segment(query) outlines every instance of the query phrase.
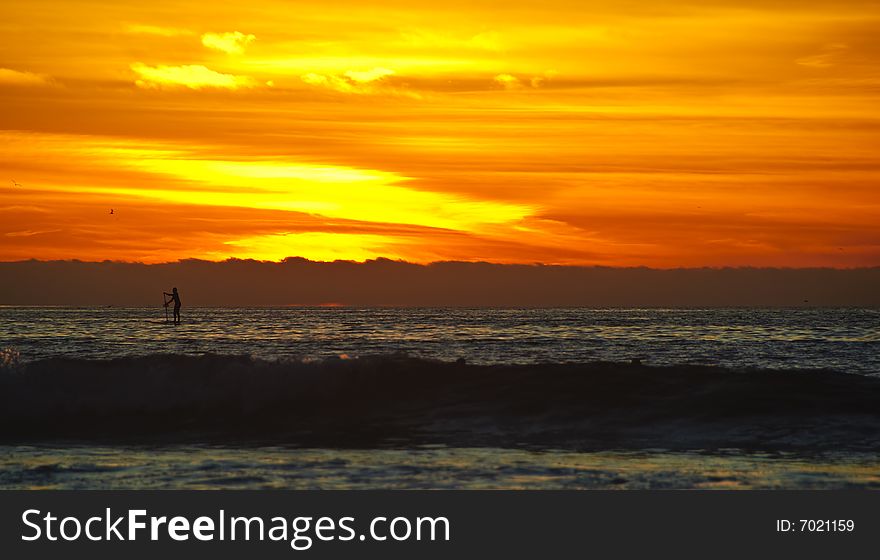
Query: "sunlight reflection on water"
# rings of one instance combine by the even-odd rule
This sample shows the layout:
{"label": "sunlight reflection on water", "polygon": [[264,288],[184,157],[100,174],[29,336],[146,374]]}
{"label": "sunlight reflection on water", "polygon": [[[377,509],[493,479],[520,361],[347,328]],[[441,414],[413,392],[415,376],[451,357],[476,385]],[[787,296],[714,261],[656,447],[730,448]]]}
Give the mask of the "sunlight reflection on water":
{"label": "sunlight reflection on water", "polygon": [[621,361],[640,356],[648,364],[702,363],[741,367],[824,368],[880,375],[880,311],[872,309],[450,309],[338,308],[184,308],[182,326],[166,325],[162,308],[34,308],[0,307],[0,348],[16,349],[25,361],[54,356],[106,358],[163,353],[198,354],[249,354],[266,359],[305,358],[402,352],[415,356],[453,360],[464,356],[470,363],[508,363]]}
{"label": "sunlight reflection on water", "polygon": [[617,451],[598,452],[534,451],[505,449],[425,447],[414,449],[333,450],[326,449],[240,448],[189,446],[117,448],[107,447],[0,446],[0,488],[5,489],[133,489],[265,489],[276,488],[299,489],[638,489],[812,489],[857,488],[880,489],[880,458],[873,455],[843,454],[804,457],[786,453],[745,453],[733,450],[711,452]]}

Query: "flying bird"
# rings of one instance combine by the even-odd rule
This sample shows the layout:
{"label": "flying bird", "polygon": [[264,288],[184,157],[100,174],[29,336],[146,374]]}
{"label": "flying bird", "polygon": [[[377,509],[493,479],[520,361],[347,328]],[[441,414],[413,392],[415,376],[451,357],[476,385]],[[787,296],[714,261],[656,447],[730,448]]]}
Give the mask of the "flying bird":
{"label": "flying bird", "polygon": [[21,187],[22,185],[14,180],[11,180],[11,183],[12,181],[14,187]]}
{"label": "flying bird", "polygon": [[109,213],[110,215],[114,215],[114,209],[111,208]]}

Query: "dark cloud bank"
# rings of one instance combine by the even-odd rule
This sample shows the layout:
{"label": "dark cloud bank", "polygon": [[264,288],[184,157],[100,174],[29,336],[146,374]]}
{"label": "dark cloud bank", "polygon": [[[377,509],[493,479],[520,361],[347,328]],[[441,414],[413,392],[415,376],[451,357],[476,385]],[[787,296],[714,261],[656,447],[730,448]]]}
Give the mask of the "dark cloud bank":
{"label": "dark cloud bank", "polygon": [[186,306],[313,305],[332,303],[369,306],[809,306],[880,306],[880,267],[855,269],[772,269],[764,268],[682,269],[614,268],[448,262],[418,265],[381,259],[362,263],[343,262],[321,263],[293,257],[280,263],[239,260],[216,262],[193,260],[150,265],[136,263],[59,261],[0,262],[0,305],[157,305],[162,291],[179,286]]}

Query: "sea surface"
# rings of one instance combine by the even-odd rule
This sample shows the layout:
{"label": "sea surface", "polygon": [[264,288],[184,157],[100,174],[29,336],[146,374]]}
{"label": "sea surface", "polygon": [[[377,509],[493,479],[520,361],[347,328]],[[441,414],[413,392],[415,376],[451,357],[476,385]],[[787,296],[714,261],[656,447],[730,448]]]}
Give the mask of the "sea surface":
{"label": "sea surface", "polygon": [[880,309],[839,308],[733,309],[609,309],[299,308],[184,308],[181,325],[167,324],[163,308],[0,307],[0,349],[13,349],[25,361],[58,356],[95,359],[163,354],[198,354],[249,355],[264,359],[316,359],[398,353],[451,361],[460,358],[476,364],[544,363],[641,360],[650,365],[702,364],[742,368],[771,368],[826,369],[880,376]]}
{"label": "sea surface", "polygon": [[[750,370],[761,376],[762,369],[822,369],[880,378],[880,309],[527,309],[261,308],[184,308],[182,325],[168,324],[163,308],[0,307],[0,374],[17,376],[29,363],[57,357],[96,360],[162,355],[252,356],[260,360],[311,363],[321,360],[395,354],[447,361],[463,358],[470,364],[531,364],[604,361],[625,362],[638,357],[646,365],[700,364]],[[8,442],[0,447],[0,489],[119,488],[300,488],[304,489],[427,488],[631,489],[654,488],[748,489],[765,488],[880,488],[880,453],[868,451],[760,452],[753,449],[620,449],[592,450],[477,447],[446,445],[384,445],[373,448],[321,448],[248,445],[88,443],[88,433],[77,442]]]}
{"label": "sea surface", "polygon": [[869,454],[803,456],[791,453],[749,453],[738,450],[674,452],[657,450],[579,453],[562,450],[535,450],[428,446],[411,449],[301,449],[277,447],[242,448],[205,446],[121,447],[75,446],[0,446],[0,489],[481,489],[880,489],[880,457]]}

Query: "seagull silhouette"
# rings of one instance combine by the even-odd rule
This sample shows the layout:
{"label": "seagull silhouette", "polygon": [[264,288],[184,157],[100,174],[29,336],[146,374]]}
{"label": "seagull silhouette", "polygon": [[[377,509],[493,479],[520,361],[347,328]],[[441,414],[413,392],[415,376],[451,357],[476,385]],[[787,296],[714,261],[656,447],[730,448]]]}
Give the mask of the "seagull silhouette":
{"label": "seagull silhouette", "polygon": [[114,215],[114,209],[111,208],[110,211],[110,215]]}
{"label": "seagull silhouette", "polygon": [[12,181],[14,187],[19,187],[23,186],[21,184],[16,182],[15,180],[11,180],[11,183]]}

